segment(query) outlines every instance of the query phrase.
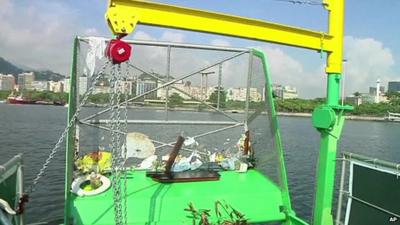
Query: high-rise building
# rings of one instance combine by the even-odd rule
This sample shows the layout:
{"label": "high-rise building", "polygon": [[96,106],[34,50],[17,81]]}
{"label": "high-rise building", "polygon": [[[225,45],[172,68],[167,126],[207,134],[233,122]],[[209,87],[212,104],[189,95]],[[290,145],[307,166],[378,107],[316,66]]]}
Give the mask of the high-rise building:
{"label": "high-rise building", "polygon": [[388,92],[400,92],[400,81],[391,81],[389,82],[388,83]]}
{"label": "high-rise building", "polygon": [[[138,80],[136,84],[136,95],[141,95],[154,89],[157,88],[157,82],[153,80]],[[157,92],[155,91],[145,95],[146,100],[147,99],[153,99],[157,98]]]}
{"label": "high-rise building", "polygon": [[298,98],[298,93],[296,88],[294,87],[279,85],[273,85],[273,92],[277,98],[282,99],[293,99]]}
{"label": "high-rise building", "polygon": [[[376,87],[369,87],[369,94],[372,95],[376,95]],[[380,94],[386,93],[385,92],[385,86],[380,86]]]}
{"label": "high-rise building", "polygon": [[[136,81],[136,85],[135,92],[136,96],[141,95],[154,89],[158,87],[158,80],[152,76],[154,76],[159,77],[159,75],[154,73],[151,76],[147,74],[141,74]],[[143,97],[146,99],[157,99],[157,91],[154,91],[147,94]]]}
{"label": "high-rise building", "polygon": [[15,77],[12,75],[11,74],[7,75],[0,74],[0,90],[8,90],[6,91],[14,90],[15,84]]}
{"label": "high-rise building", "polygon": [[35,79],[34,74],[33,72],[27,72],[19,74],[18,75],[18,84],[19,90],[28,89],[32,89],[32,84]]}

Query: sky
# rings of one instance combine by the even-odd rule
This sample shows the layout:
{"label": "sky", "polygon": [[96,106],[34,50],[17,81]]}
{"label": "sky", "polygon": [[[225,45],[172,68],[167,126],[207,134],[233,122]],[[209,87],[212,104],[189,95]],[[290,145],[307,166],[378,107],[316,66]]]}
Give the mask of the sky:
{"label": "sky", "polygon": [[[61,74],[68,75],[71,62],[72,44],[74,36],[100,36],[111,37],[111,33],[108,28],[104,19],[107,4],[107,0],[82,0],[78,1],[66,0],[0,0],[0,56],[16,64],[36,69],[50,69]],[[389,80],[400,80],[400,30],[399,26],[400,18],[400,0],[346,0],[345,27],[345,40],[344,57],[347,61],[344,66],[344,85],[345,95],[350,95],[355,92],[368,92],[368,87],[375,86],[376,80],[380,79],[382,84],[386,87]],[[277,83],[297,87],[300,97],[305,98],[321,97],[325,95],[326,83],[326,76],[324,72],[325,61],[319,53],[312,51],[278,45],[221,36],[145,26],[138,26],[134,33],[127,38],[182,42],[240,47],[256,47],[265,51],[269,58],[271,66],[271,75],[273,83]],[[260,19],[322,31],[327,31],[327,13],[322,6],[303,5],[273,0],[183,0],[162,0],[161,2],[227,13]]]}

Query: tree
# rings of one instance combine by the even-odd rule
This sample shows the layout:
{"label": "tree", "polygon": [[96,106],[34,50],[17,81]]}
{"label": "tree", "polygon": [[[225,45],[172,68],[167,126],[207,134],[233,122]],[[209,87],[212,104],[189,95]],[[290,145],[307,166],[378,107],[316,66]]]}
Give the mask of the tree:
{"label": "tree", "polygon": [[361,95],[361,93],[357,91],[358,92],[356,92],[352,94],[356,97],[360,97]]}
{"label": "tree", "polygon": [[391,92],[387,92],[385,95],[388,99],[391,105],[400,105],[400,92],[399,92],[389,91]]}
{"label": "tree", "polygon": [[220,91],[216,90],[211,94],[208,100],[210,102],[215,104],[216,106],[218,102],[218,93],[219,91],[220,99],[220,106],[221,108],[225,108],[226,106],[226,93],[221,87]]}
{"label": "tree", "polygon": [[183,100],[185,100],[177,93],[173,93],[170,97],[169,95],[168,104],[169,106],[173,108],[175,107],[183,104]]}

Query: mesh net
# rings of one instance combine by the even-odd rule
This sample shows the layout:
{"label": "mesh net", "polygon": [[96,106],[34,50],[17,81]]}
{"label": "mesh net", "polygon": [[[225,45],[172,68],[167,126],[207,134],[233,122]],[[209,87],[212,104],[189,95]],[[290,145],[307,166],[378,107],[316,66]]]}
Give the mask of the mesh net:
{"label": "mesh net", "polygon": [[[124,77],[121,87],[122,99],[129,98],[127,120],[120,123],[126,123],[128,132],[144,134],[154,146],[155,154],[160,159],[170,153],[178,135],[182,135],[187,141],[180,152],[181,157],[189,157],[194,151],[199,154],[204,168],[220,156],[222,160],[242,153],[247,130],[250,138],[250,151],[255,157],[255,166],[279,186],[279,154],[276,143],[277,128],[272,121],[272,111],[267,81],[262,60],[252,55],[250,50],[221,48],[171,45],[161,43],[157,47],[139,42],[132,42],[133,52],[129,62],[121,64],[121,72]],[[107,60],[102,56],[106,43],[103,38],[96,41],[88,38],[83,38],[79,41],[77,85],[80,98],[90,87],[94,88],[80,116],[76,150],[79,156],[98,150],[109,151],[111,138],[107,123],[110,116],[108,109],[110,86],[109,82],[110,68],[103,66]],[[128,159],[130,166],[138,166],[144,159],[132,157]],[[104,71],[104,75],[94,83],[91,78]]]}

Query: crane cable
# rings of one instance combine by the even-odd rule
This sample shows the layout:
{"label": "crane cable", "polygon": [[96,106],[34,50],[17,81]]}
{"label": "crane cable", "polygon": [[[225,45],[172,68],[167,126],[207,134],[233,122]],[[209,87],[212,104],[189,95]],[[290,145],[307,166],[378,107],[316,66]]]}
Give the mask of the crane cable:
{"label": "crane cable", "polygon": [[272,0],[274,1],[285,2],[294,4],[305,5],[321,6],[325,6],[328,4],[321,2],[317,1],[305,0]]}

